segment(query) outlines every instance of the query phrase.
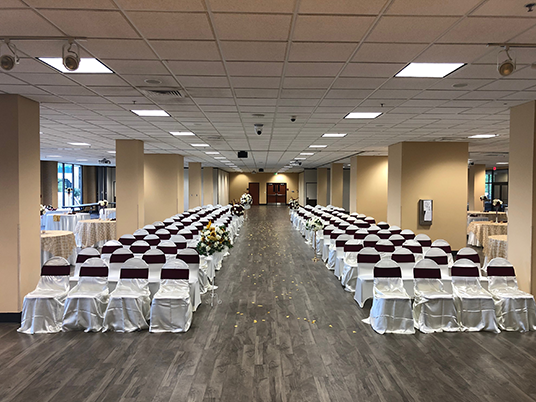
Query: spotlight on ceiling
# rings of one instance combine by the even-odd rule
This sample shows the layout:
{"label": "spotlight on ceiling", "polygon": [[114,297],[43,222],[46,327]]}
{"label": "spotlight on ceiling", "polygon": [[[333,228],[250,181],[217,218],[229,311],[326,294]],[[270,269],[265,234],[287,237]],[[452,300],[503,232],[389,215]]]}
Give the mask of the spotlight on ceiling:
{"label": "spotlight on ceiling", "polygon": [[9,40],[6,40],[5,43],[8,49],[12,54],[4,54],[0,56],[0,67],[4,70],[9,71],[13,69],[16,64],[19,64],[19,58],[17,55],[17,50],[15,46],[16,45],[11,44]]}
{"label": "spotlight on ceiling", "polygon": [[66,69],[70,71],[75,71],[79,68],[80,62],[80,51],[78,46],[73,40],[69,40],[69,42],[63,46],[62,53],[63,64]]}
{"label": "spotlight on ceiling", "polygon": [[[498,61],[497,65],[498,71],[501,76],[508,76],[512,74],[515,70],[516,68],[516,61],[510,55],[510,50],[508,46],[507,47],[506,45],[504,50],[499,52],[498,57]],[[507,59],[500,62],[499,59],[504,51],[505,56],[506,55]]]}

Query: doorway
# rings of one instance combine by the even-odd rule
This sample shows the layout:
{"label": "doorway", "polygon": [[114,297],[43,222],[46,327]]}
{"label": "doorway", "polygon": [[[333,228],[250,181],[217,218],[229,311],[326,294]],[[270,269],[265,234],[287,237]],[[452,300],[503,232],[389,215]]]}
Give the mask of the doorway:
{"label": "doorway", "polygon": [[260,194],[259,187],[259,183],[254,183],[250,182],[248,186],[249,192],[249,193],[252,197],[253,201],[253,205],[259,205],[259,192]]}
{"label": "doorway", "polygon": [[286,183],[267,183],[267,204],[275,204],[277,205],[286,204],[287,188]]}

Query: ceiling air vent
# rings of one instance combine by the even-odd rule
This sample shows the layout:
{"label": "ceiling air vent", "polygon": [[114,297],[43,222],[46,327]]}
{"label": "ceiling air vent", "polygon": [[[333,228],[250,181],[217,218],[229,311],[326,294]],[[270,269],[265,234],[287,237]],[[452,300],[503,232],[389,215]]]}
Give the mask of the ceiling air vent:
{"label": "ceiling air vent", "polygon": [[177,89],[170,88],[158,89],[153,88],[149,89],[139,88],[141,92],[150,98],[157,99],[183,98],[185,96]]}

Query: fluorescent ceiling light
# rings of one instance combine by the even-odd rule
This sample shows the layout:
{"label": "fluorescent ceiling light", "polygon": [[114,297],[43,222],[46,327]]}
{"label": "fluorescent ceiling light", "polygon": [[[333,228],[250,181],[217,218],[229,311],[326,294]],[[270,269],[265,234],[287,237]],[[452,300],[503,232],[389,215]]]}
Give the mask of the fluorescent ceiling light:
{"label": "fluorescent ceiling light", "polygon": [[168,132],[171,134],[175,136],[195,136],[195,134],[191,132],[184,131],[181,131],[177,132]]}
{"label": "fluorescent ceiling light", "polygon": [[446,76],[456,70],[462,67],[465,63],[411,63],[394,76],[396,77],[407,77],[430,78],[442,78]]}
{"label": "fluorescent ceiling light", "polygon": [[59,158],[62,156],[56,155],[48,155],[45,157],[50,158]]}
{"label": "fluorescent ceiling light", "polygon": [[205,152],[205,154],[210,155],[219,155],[220,153],[221,152],[213,151],[208,151],[210,152]]}
{"label": "fluorescent ceiling light", "polygon": [[89,161],[86,159],[77,159],[77,161],[82,162]]}
{"label": "fluorescent ceiling light", "polygon": [[347,114],[344,118],[347,119],[373,119],[378,117],[383,114],[380,112],[352,112]]}
{"label": "fluorescent ceiling light", "polygon": [[326,137],[339,138],[344,137],[348,134],[344,133],[326,133],[322,135],[322,137]]}
{"label": "fluorescent ceiling light", "polygon": [[166,111],[162,110],[158,110],[154,109],[156,110],[131,110],[133,113],[141,117],[168,117],[170,116]]}
{"label": "fluorescent ceiling light", "polygon": [[310,145],[309,148],[325,148],[328,146],[326,145]]}
{"label": "fluorescent ceiling light", "polygon": [[75,146],[90,146],[90,144],[89,143],[79,142],[71,142],[67,144],[69,144]]}
{"label": "fluorescent ceiling light", "polygon": [[198,143],[194,144],[190,144],[191,146],[196,147],[210,147],[208,146],[210,145],[201,143]]}
{"label": "fluorescent ceiling light", "polygon": [[106,151],[111,154],[116,154],[116,151]]}
{"label": "fluorescent ceiling light", "polygon": [[214,157],[214,159],[218,159],[218,160],[222,159],[226,159],[226,157],[220,156],[218,157]]}
{"label": "fluorescent ceiling light", "polygon": [[306,160],[306,158],[304,157],[297,157],[293,159],[297,160]]}
{"label": "fluorescent ceiling light", "polygon": [[497,162],[496,165],[506,165],[510,162]]}
{"label": "fluorescent ceiling light", "polygon": [[64,67],[62,58],[44,58],[38,58],[38,59],[50,66],[63,73],[87,73],[92,74],[113,73],[113,71],[111,70],[98,60],[94,58],[81,58],[79,66],[77,70],[73,71],[69,71]]}
{"label": "fluorescent ceiling light", "polygon": [[303,152],[299,154],[301,155],[310,156],[314,155],[314,153],[310,152]]}
{"label": "fluorescent ceiling light", "polygon": [[479,134],[471,136],[470,136],[467,138],[474,139],[480,139],[493,138],[497,136],[496,134]]}

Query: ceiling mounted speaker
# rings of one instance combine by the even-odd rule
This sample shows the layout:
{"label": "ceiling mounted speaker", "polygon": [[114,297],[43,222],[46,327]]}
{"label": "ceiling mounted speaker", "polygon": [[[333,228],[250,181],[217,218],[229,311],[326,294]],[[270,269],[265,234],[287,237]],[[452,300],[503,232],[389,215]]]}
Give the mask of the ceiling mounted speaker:
{"label": "ceiling mounted speaker", "polygon": [[16,64],[19,64],[19,59],[17,55],[17,50],[15,46],[8,41],[10,40],[6,40],[5,43],[8,49],[11,53],[12,54],[5,54],[1,56],[0,57],[0,66],[3,70],[8,71],[12,70]]}
{"label": "ceiling mounted speaker", "polygon": [[500,62],[498,60],[498,66],[497,64],[498,71],[501,76],[508,76],[512,74],[515,70],[516,68],[516,64],[515,59],[513,59],[510,55],[508,46],[507,48],[506,46],[504,51],[499,52],[498,59],[503,52],[504,52],[507,58],[504,60]]}
{"label": "ceiling mounted speaker", "polygon": [[79,50],[78,45],[73,42],[74,41],[69,41],[69,43],[64,45],[62,55],[63,60],[63,64],[66,69],[70,71],[76,71],[79,67],[80,61]]}

